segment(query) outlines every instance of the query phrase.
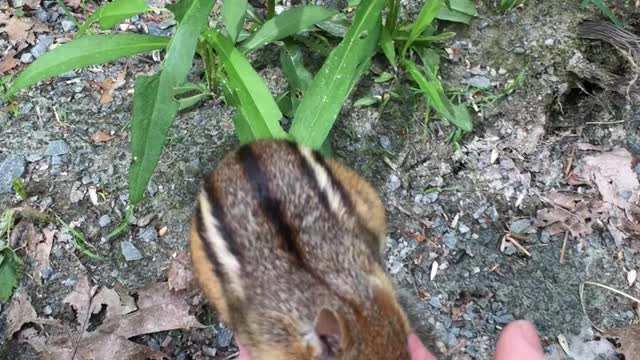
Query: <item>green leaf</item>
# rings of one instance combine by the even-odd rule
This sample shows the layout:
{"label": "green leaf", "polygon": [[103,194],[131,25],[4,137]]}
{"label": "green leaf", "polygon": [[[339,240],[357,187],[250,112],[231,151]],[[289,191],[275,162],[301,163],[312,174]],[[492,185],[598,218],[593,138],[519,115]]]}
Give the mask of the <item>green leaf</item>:
{"label": "green leaf", "polygon": [[383,28],[381,33],[380,46],[385,56],[391,65],[395,68],[397,68],[396,56],[395,45],[394,41],[391,36],[391,34],[387,28]]}
{"label": "green leaf", "polygon": [[27,195],[23,180],[19,178],[17,178],[12,180],[12,187],[17,196],[22,200],[26,200],[27,196]]}
{"label": "green leaf", "polygon": [[429,104],[433,107],[436,112],[451,124],[466,132],[470,132],[473,127],[470,116],[465,106],[454,106],[446,96],[440,82],[428,68],[425,68],[425,74],[421,73],[413,62],[405,59],[403,63],[411,76],[418,85]]}
{"label": "green leaf", "polygon": [[622,28],[622,24],[617,18],[615,15],[602,0],[584,0],[581,5],[584,7],[588,2],[592,3],[601,14],[605,16],[613,23],[617,26],[617,27]]}
{"label": "green leaf", "polygon": [[306,91],[312,83],[313,77],[311,73],[304,67],[302,50],[299,46],[293,45],[286,45],[281,48],[280,57],[280,61],[282,69],[287,79],[289,86],[289,92],[291,95],[292,110],[295,112]]}
{"label": "green leaf", "polygon": [[327,137],[343,105],[361,74],[366,70],[377,47],[381,30],[381,15],[385,0],[362,0],[357,10],[351,26],[339,46],[333,50],[317,74],[296,112],[290,132],[296,141],[315,149],[320,148]]}
{"label": "green leaf", "polygon": [[292,8],[287,10],[267,21],[262,27],[246,40],[241,45],[240,49],[245,53],[259,48],[267,44],[295,34],[329,18],[336,13],[320,6],[309,5],[307,6]]}
{"label": "green leaf", "polygon": [[238,36],[242,29],[244,22],[245,16],[247,9],[248,0],[224,0],[222,8],[222,16],[226,31],[229,35],[230,39],[235,43]]}
{"label": "green leaf", "polygon": [[[453,37],[457,34],[453,32],[444,32],[436,35],[420,36],[413,40],[413,46],[420,46],[429,45],[430,43],[443,41]],[[405,32],[400,32],[392,38],[395,40],[400,41],[407,41],[409,37]]]}
{"label": "green leaf", "polygon": [[381,102],[382,100],[380,96],[369,96],[371,97],[366,97],[358,99],[353,105],[355,107],[368,106]]}
{"label": "green leaf", "polygon": [[123,20],[142,13],[147,12],[153,9],[146,4],[145,0],[116,0],[105,4],[98,8],[85,22],[79,29],[77,33],[79,35],[85,34],[87,30],[93,23],[98,22],[101,30],[105,30],[111,28]]}
{"label": "green leaf", "polygon": [[14,223],[14,219],[15,209],[6,209],[0,217],[0,248],[4,248],[7,245],[3,238],[5,234],[9,233]]}
{"label": "green leaf", "polygon": [[476,7],[475,2],[471,0],[450,0],[450,7],[444,7],[451,10],[463,13],[474,17],[479,16]]}
{"label": "green leaf", "polygon": [[413,24],[411,28],[410,34],[408,39],[405,43],[401,53],[403,57],[408,49],[416,38],[421,35],[425,28],[431,24],[441,8],[443,4],[443,0],[428,0],[423,6],[416,20]]}
{"label": "green leaf", "polygon": [[21,72],[7,92],[6,96],[10,97],[18,91],[45,79],[76,69],[91,65],[102,64],[113,60],[132,55],[165,48],[169,42],[169,38],[148,35],[128,34],[114,34],[110,35],[87,35],[52,49],[43,55]]}
{"label": "green leaf", "polygon": [[23,261],[16,255],[14,251],[6,247],[2,252],[2,260],[0,263],[0,303],[4,303],[8,302],[17,286],[22,275]]}
{"label": "green leaf", "polygon": [[473,17],[465,13],[456,11],[452,11],[446,8],[441,8],[437,16],[438,19],[446,21],[462,23],[469,24]]}
{"label": "green leaf", "polygon": [[214,31],[210,31],[204,36],[207,43],[214,48],[223,68],[227,78],[221,81],[226,99],[236,107],[238,112],[234,118],[237,135],[242,143],[252,140],[267,138],[288,138],[287,134],[281,127],[279,122],[282,116],[277,104],[263,81],[240,51],[225,37]]}
{"label": "green leaf", "polygon": [[[146,187],[160,158],[164,142],[168,131],[176,117],[179,107],[178,103],[173,96],[174,88],[182,84],[185,80],[192,66],[192,61],[201,30],[207,22],[209,14],[216,0],[193,0],[180,8],[181,20],[169,45],[160,73],[153,76],[141,76],[136,80],[132,121],[131,143],[132,159],[129,174],[129,199],[134,206],[143,199]],[[184,0],[177,4],[186,3]]]}
{"label": "green leaf", "polygon": [[339,13],[329,19],[316,24],[317,27],[323,30],[333,36],[341,38],[345,35],[350,25],[350,23],[347,18],[345,14]]}
{"label": "green leaf", "polygon": [[392,74],[388,72],[382,72],[378,77],[374,78],[374,82],[377,83],[381,83],[386,82],[394,78],[395,76]]}

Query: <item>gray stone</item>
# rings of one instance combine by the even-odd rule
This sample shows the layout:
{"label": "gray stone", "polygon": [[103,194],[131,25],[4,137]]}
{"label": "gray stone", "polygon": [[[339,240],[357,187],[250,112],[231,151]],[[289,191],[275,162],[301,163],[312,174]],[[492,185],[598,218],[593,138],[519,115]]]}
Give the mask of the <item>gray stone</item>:
{"label": "gray stone", "polygon": [[36,58],[38,58],[44,54],[48,49],[50,45],[52,45],[54,41],[53,37],[49,36],[42,36],[39,40],[37,44],[30,50],[31,54]]}
{"label": "gray stone", "polygon": [[217,343],[218,347],[226,347],[230,346],[233,336],[233,332],[230,330],[226,328],[221,328],[218,333],[217,336]]}
{"label": "gray stone", "polygon": [[459,232],[463,234],[468,233],[470,230],[470,228],[464,224],[462,223],[460,223],[458,227]]}
{"label": "gray stone", "polygon": [[38,20],[44,23],[48,21],[49,20],[49,16],[48,12],[42,9],[40,9],[36,11],[35,16]]}
{"label": "gray stone", "polygon": [[385,149],[389,150],[391,146],[391,142],[388,136],[382,136],[379,138],[379,142],[381,146]]}
{"label": "gray stone", "polygon": [[57,155],[51,157],[51,165],[54,167],[56,167],[62,164],[62,157]]}
{"label": "gray stone", "polygon": [[639,175],[640,175],[640,162],[635,168],[635,172]]}
{"label": "gray stone", "polygon": [[152,227],[147,227],[143,229],[141,235],[140,233],[140,237],[143,241],[148,242],[154,242],[158,240],[158,234],[156,230]]}
{"label": "gray stone", "polygon": [[392,174],[391,176],[390,174],[389,180],[387,184],[387,188],[391,191],[394,191],[400,188],[402,184],[401,185],[401,180],[396,175]]}
{"label": "gray stone", "polygon": [[433,203],[438,199],[439,195],[440,194],[436,192],[432,192],[430,193],[424,194],[422,201],[425,203]]}
{"label": "gray stone", "polygon": [[444,235],[443,238],[444,243],[448,248],[453,249],[456,247],[458,241],[454,233],[448,233]]}
{"label": "gray stone", "polygon": [[64,155],[68,153],[69,153],[70,149],[66,142],[63,140],[54,140],[48,144],[45,154],[47,156],[57,156]]}
{"label": "gray stone", "polygon": [[149,196],[152,197],[158,192],[159,188],[156,183],[151,180],[147,186],[146,190]]}
{"label": "gray stone", "polygon": [[499,218],[499,214],[496,208],[495,207],[491,207],[487,209],[486,213],[492,221],[496,222]]}
{"label": "gray stone", "polygon": [[499,324],[505,325],[513,321],[514,319],[514,317],[510,314],[505,314],[498,316],[494,316],[494,320]]}
{"label": "gray stone", "polygon": [[214,358],[215,357],[217,353],[217,349],[212,347],[206,346],[206,345],[202,347],[202,352],[206,355],[212,358]]}
{"label": "gray stone", "polygon": [[61,22],[61,26],[62,26],[64,32],[69,32],[75,29],[76,28],[76,24],[73,21],[69,20],[66,19]]}
{"label": "gray stone", "polygon": [[436,296],[432,296],[429,301],[429,304],[433,307],[437,309],[440,309],[442,306],[440,299]]}
{"label": "gray stone", "polygon": [[43,313],[46,315],[50,315],[52,314],[52,310],[51,306],[47,305],[43,308]]}
{"label": "gray stone", "polygon": [[22,114],[26,114],[30,113],[34,106],[34,104],[30,102],[21,102],[19,106],[19,112]]}
{"label": "gray stone", "polygon": [[12,7],[17,8],[21,7],[25,5],[25,1],[23,0],[11,0],[11,5]]}
{"label": "gray stone", "polygon": [[39,154],[37,154],[27,155],[26,160],[29,162],[36,162],[41,160],[45,157],[43,155]]}
{"label": "gray stone", "polygon": [[128,241],[124,241],[122,242],[121,243],[121,250],[122,254],[125,258],[126,261],[134,261],[142,259],[142,255],[140,251],[136,248],[132,242]]}
{"label": "gray stone", "polygon": [[0,193],[10,193],[12,190],[12,180],[19,178],[24,174],[26,163],[23,157],[14,155],[7,158],[0,162]]}
{"label": "gray stone", "polygon": [[111,223],[111,219],[109,215],[104,215],[100,217],[98,221],[99,226],[102,228],[109,226]]}
{"label": "gray stone", "polygon": [[465,81],[463,82],[472,87],[480,89],[487,89],[491,88],[491,81],[488,77],[484,76],[474,76],[469,79],[463,80]]}
{"label": "gray stone", "polygon": [[528,219],[522,219],[514,222],[510,224],[509,228],[510,232],[515,233],[520,233],[520,234],[528,232],[529,229],[530,231],[531,225],[532,225],[530,220]]}
{"label": "gray stone", "polygon": [[526,53],[526,49],[522,47],[518,46],[513,48],[512,51],[515,54],[522,54]]}
{"label": "gray stone", "polygon": [[20,61],[23,63],[28,64],[34,61],[34,55],[29,52],[25,52],[27,53],[23,53],[20,57]]}

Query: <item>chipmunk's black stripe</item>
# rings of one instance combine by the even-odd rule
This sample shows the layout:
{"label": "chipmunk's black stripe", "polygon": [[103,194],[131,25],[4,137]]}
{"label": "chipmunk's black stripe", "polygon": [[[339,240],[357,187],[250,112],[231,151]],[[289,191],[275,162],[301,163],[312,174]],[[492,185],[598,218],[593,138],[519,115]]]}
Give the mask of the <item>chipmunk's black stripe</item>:
{"label": "chipmunk's black stripe", "polygon": [[196,209],[195,219],[196,221],[196,229],[203,245],[207,257],[211,262],[213,266],[213,271],[216,277],[226,281],[222,281],[223,288],[225,284],[229,283],[228,277],[226,273],[222,271],[222,268],[218,259],[212,248],[210,240],[208,238],[206,230],[203,222],[201,206],[200,202],[198,201]]}
{"label": "chipmunk's black stripe", "polygon": [[[330,180],[332,187],[338,191],[346,209],[353,214],[355,211],[355,207],[350,195],[344,187],[336,178],[334,174],[329,167],[323,156],[317,151],[313,151],[313,156],[315,161],[318,162],[327,174]],[[367,227],[362,224],[362,220],[357,216],[355,216],[362,233],[366,238],[367,247],[374,259],[380,264],[382,264],[383,260],[379,253],[379,246],[378,248],[379,241],[376,234],[370,231]]]}
{"label": "chipmunk's black stripe", "polygon": [[281,202],[272,195],[269,186],[269,180],[264,172],[261,168],[258,160],[251,146],[244,146],[238,150],[238,157],[240,162],[243,166],[246,178],[249,182],[256,199],[260,205],[262,212],[271,224],[276,228],[276,232],[281,235],[282,241],[282,247],[285,252],[291,254],[298,263],[304,265],[304,254],[293,228],[286,220]]}
{"label": "chipmunk's black stripe", "polygon": [[241,263],[243,258],[242,254],[239,249],[238,244],[234,238],[232,230],[226,220],[225,213],[218,198],[218,188],[213,184],[209,182],[205,183],[206,188],[206,192],[211,209],[211,214],[218,224],[218,230],[232,255]]}
{"label": "chipmunk's black stripe", "polygon": [[314,160],[324,169],[328,176],[331,183],[332,187],[338,191],[343,202],[345,207],[351,212],[352,212],[354,208],[352,199],[351,198],[346,190],[335,177],[329,168],[323,156],[316,150],[314,150],[313,153]]}
{"label": "chipmunk's black stripe", "polygon": [[298,159],[299,164],[301,168],[304,178],[308,179],[313,192],[320,199],[320,203],[327,212],[332,213],[330,210],[330,206],[327,194],[321,189],[319,185],[318,180],[311,166],[307,160],[302,154],[299,149],[298,145],[293,142],[288,141],[287,143],[292,151]]}

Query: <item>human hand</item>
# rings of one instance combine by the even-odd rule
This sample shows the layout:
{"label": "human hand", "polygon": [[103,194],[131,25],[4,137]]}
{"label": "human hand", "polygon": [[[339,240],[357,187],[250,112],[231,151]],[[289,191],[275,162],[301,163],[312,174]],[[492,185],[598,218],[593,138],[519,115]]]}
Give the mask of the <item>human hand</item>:
{"label": "human hand", "polygon": [[[524,360],[544,360],[544,354],[540,340],[533,325],[526,321],[514,321],[503,330],[498,340],[494,360],[509,360],[513,359]],[[427,350],[418,337],[412,334],[408,340],[409,351],[411,355],[411,360],[436,360],[436,358]],[[236,360],[254,360],[242,346],[239,346],[240,351],[240,355]]]}

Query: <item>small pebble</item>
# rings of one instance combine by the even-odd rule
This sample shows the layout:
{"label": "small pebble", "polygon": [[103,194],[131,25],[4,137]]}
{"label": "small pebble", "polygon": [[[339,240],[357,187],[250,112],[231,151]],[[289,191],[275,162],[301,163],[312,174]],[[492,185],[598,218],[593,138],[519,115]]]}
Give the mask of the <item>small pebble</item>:
{"label": "small pebble", "polygon": [[69,153],[70,149],[66,142],[63,140],[54,140],[48,144],[45,154],[47,156],[57,156],[64,155],[68,153]]}
{"label": "small pebble", "polygon": [[545,45],[549,46],[553,46],[554,44],[554,39],[550,38],[551,39],[546,39],[544,43]]}
{"label": "small pebble", "polygon": [[422,201],[425,203],[433,203],[438,199],[439,195],[439,193],[437,192],[432,192],[430,193],[424,194]]}
{"label": "small pebble", "polygon": [[163,228],[162,226],[158,232],[158,234],[160,237],[164,237],[168,231],[168,228],[165,226],[163,226]]}
{"label": "small pebble", "polygon": [[69,32],[75,29],[76,28],[76,24],[73,21],[69,20],[63,20],[61,23],[62,27],[64,32]]}
{"label": "small pebble", "polygon": [[381,146],[385,149],[389,150],[391,146],[391,142],[388,136],[382,136],[379,138],[379,142]]}
{"label": "small pebble", "polygon": [[34,55],[29,52],[25,52],[27,53],[23,53],[20,57],[20,61],[23,63],[28,64],[34,61]]}
{"label": "small pebble", "polygon": [[432,296],[429,301],[429,304],[433,307],[437,309],[440,309],[442,306],[440,299],[436,296]]}
{"label": "small pebble", "polygon": [[468,85],[475,88],[482,89],[487,89],[491,88],[491,81],[488,77],[484,76],[474,76],[469,79],[464,80],[463,82]]}
{"label": "small pebble", "polygon": [[149,196],[152,197],[158,192],[158,187],[156,183],[151,180],[147,186],[146,190]]}
{"label": "small pebble", "polygon": [[49,46],[53,44],[54,40],[53,37],[49,36],[42,36],[39,40],[37,44],[30,50],[30,52],[35,58],[39,58],[41,56],[48,50]]}
{"label": "small pebble", "polygon": [[9,193],[13,191],[12,180],[19,178],[24,174],[26,163],[24,158],[20,156],[14,155],[3,160],[0,164],[0,193]]}
{"label": "small pebble", "polygon": [[140,237],[143,241],[148,242],[154,242],[158,240],[158,234],[154,227],[147,227],[142,230]]}
{"label": "small pebble", "polygon": [[638,164],[637,164],[635,168],[635,172],[639,175],[640,175],[640,163]]}
{"label": "small pebble", "polygon": [[111,219],[109,215],[104,215],[100,217],[98,221],[99,226],[102,228],[109,226],[111,223]]}
{"label": "small pebble", "polygon": [[27,155],[26,160],[29,162],[36,162],[41,160],[45,157],[43,155],[39,154],[37,154]]}
{"label": "small pebble", "polygon": [[125,258],[126,261],[134,261],[142,259],[142,255],[140,251],[136,248],[132,242],[128,241],[124,241],[122,242],[121,243],[121,250],[122,254]]}
{"label": "small pebble", "polygon": [[393,191],[394,191],[400,188],[402,184],[401,185],[401,181],[398,177],[398,176],[391,174],[393,175],[390,175],[387,185],[388,190]]}
{"label": "small pebble", "polygon": [[51,315],[52,313],[52,308],[48,305],[46,305],[43,309],[43,313],[46,315]]}
{"label": "small pebble", "polygon": [[57,155],[51,157],[51,165],[54,166],[58,166],[62,164],[62,157]]}
{"label": "small pebble", "polygon": [[470,230],[470,228],[464,224],[460,223],[458,227],[459,232],[463,234],[468,233]]}
{"label": "small pebble", "polygon": [[530,220],[528,219],[522,219],[514,222],[510,224],[509,228],[510,232],[515,233],[521,234],[526,233],[530,230],[531,226],[532,225]]}
{"label": "small pebble", "polygon": [[45,23],[48,21],[49,17],[49,16],[48,12],[42,9],[40,9],[36,11],[35,16],[39,21]]}
{"label": "small pebble", "polygon": [[226,347],[230,346],[233,336],[233,332],[230,330],[226,328],[221,328],[218,333],[217,336],[217,343],[218,347]]}
{"label": "small pebble", "polygon": [[206,346],[206,345],[202,347],[202,352],[206,355],[210,357],[215,357],[217,353],[217,349],[212,347]]}
{"label": "small pebble", "polygon": [[514,47],[512,51],[515,54],[524,54],[526,51],[527,50],[522,47]]}
{"label": "small pebble", "polygon": [[453,249],[456,247],[458,241],[454,233],[448,233],[444,235],[443,238],[444,243],[448,248]]}

